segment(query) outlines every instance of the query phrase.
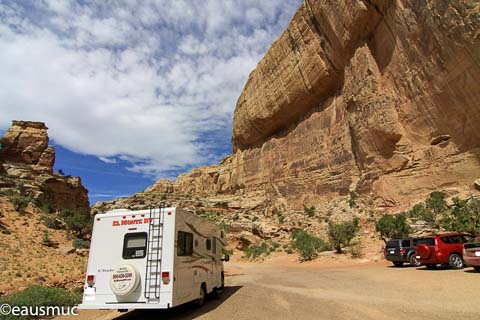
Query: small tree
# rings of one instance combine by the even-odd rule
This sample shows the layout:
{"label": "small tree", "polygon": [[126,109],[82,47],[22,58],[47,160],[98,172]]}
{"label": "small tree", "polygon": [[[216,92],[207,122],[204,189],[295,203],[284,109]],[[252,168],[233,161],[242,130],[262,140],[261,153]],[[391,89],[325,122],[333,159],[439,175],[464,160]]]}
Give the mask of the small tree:
{"label": "small tree", "polygon": [[337,253],[342,253],[342,247],[345,247],[349,245],[351,241],[355,236],[360,229],[358,217],[353,219],[354,220],[341,223],[336,224],[336,223],[329,222],[329,226],[328,235],[331,243],[336,250]]}
{"label": "small tree", "polygon": [[441,221],[441,226],[445,229],[452,231],[461,232],[467,232],[471,233],[480,234],[480,200],[476,198],[472,198],[468,200],[461,200],[458,198],[454,198],[453,203],[450,207],[448,211],[445,212],[444,217]]}
{"label": "small tree", "polygon": [[434,224],[436,219],[435,218],[435,214],[428,208],[422,203],[418,203],[413,206],[411,210],[408,211],[408,213],[409,217],[415,220],[421,220],[426,222],[430,224]]}
{"label": "small tree", "polygon": [[410,226],[407,222],[405,213],[400,213],[396,215],[387,214],[380,218],[376,225],[376,231],[380,233],[380,238],[386,243],[388,239],[408,237],[412,231]]}
{"label": "small tree", "polygon": [[444,211],[447,207],[445,200],[445,194],[442,192],[435,191],[430,194],[429,198],[426,199],[426,205],[428,209],[432,210],[435,214],[439,214],[439,213]]}
{"label": "small tree", "polygon": [[314,258],[318,255],[318,252],[329,250],[331,249],[330,245],[323,240],[315,236],[309,234],[303,230],[297,228],[292,234],[292,247],[298,251],[303,261],[304,260],[310,260]]}
{"label": "small tree", "polygon": [[78,237],[83,239],[90,235],[92,230],[93,224],[93,220],[91,216],[87,213],[77,210],[74,211],[70,210],[65,210],[60,214],[62,215],[68,231],[69,231]]}

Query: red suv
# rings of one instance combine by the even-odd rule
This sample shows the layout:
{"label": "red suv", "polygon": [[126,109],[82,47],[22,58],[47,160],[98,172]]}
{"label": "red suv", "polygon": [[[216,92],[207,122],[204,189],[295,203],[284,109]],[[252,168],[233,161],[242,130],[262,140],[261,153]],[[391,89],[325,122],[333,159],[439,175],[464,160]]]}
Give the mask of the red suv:
{"label": "red suv", "polygon": [[437,264],[448,265],[454,269],[461,269],[464,267],[463,254],[463,245],[473,239],[471,235],[460,233],[445,233],[447,234],[434,235],[416,239],[415,244],[415,254],[418,262],[426,266],[427,268],[432,269],[436,268]]}

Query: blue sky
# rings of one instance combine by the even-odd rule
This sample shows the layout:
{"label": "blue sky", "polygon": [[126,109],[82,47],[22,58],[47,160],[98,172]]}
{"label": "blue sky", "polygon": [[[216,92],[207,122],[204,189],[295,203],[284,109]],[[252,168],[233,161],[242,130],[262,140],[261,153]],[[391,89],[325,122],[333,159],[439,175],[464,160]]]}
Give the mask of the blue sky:
{"label": "blue sky", "polygon": [[91,203],[141,191],[161,177],[173,178],[194,167],[215,163],[231,152],[231,124],[236,101],[249,75],[270,45],[283,31],[301,2],[269,0],[163,1],[0,1],[0,112],[0,130],[5,131],[13,119],[45,122],[49,128],[49,134],[57,150],[57,167],[70,174],[80,176],[89,190]]}

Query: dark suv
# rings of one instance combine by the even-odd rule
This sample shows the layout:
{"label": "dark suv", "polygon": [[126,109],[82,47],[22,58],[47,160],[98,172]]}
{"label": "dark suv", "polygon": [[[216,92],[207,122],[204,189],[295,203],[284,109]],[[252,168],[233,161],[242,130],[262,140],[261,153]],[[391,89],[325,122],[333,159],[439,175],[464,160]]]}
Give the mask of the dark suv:
{"label": "dark suv", "polygon": [[416,260],[414,248],[414,239],[410,238],[406,238],[402,239],[393,239],[387,242],[385,248],[384,253],[386,260],[391,261],[396,267],[400,267],[406,262],[410,263],[413,266],[420,266],[420,263]]}
{"label": "dark suv", "polygon": [[446,233],[444,234],[436,235],[420,238],[416,240],[415,252],[417,260],[428,268],[433,270],[439,264],[449,266],[454,269],[460,269],[464,268],[463,253],[464,244],[470,241],[474,238],[470,235],[462,233]]}

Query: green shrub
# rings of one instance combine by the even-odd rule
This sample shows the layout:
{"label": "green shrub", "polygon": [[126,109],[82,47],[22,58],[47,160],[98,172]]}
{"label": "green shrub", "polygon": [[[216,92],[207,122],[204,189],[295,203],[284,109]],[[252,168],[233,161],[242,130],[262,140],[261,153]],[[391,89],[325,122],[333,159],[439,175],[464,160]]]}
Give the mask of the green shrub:
{"label": "green shrub", "polygon": [[467,200],[461,200],[458,198],[454,198],[453,203],[448,210],[444,212],[444,216],[441,222],[441,226],[445,229],[450,231],[461,232],[467,232],[471,233],[480,234],[480,199],[476,198],[472,198]]}
{"label": "green shrub", "polygon": [[275,251],[276,250],[281,246],[280,243],[276,242],[272,242],[272,247]]}
{"label": "green shrub", "polygon": [[[50,306],[73,306],[79,304],[82,296],[80,291],[71,291],[61,288],[49,288],[36,285],[32,285],[27,290],[8,295],[4,297],[0,298],[0,305],[4,304],[8,304],[11,306],[20,306],[18,307],[27,306],[31,307]],[[13,320],[28,319],[32,317],[24,316],[2,315],[2,319],[9,320]]]}
{"label": "green shrub", "polygon": [[43,235],[42,238],[42,244],[47,246],[51,245],[51,240],[50,240],[48,231],[45,230]]}
{"label": "green shrub", "polygon": [[19,184],[18,187],[18,191],[20,195],[26,195],[26,189],[24,184]]}
{"label": "green shrub", "polygon": [[88,249],[90,246],[90,241],[84,240],[85,239],[75,238],[72,242],[72,246],[77,249]]}
{"label": "green shrub", "polygon": [[308,207],[304,205],[303,204],[305,214],[309,217],[313,217],[315,214],[316,209],[315,206],[311,205],[313,206]]}
{"label": "green shrub", "polygon": [[268,243],[263,242],[263,243],[259,245],[255,245],[251,244],[245,251],[245,257],[253,260],[258,258],[264,255],[268,256],[271,252],[267,244]]}
{"label": "green shrub", "polygon": [[226,221],[221,221],[219,224],[221,229],[223,229],[226,233],[230,232],[231,228],[231,225],[230,224],[225,222]]}
{"label": "green shrub", "polygon": [[40,219],[43,221],[45,226],[50,229],[58,230],[62,229],[62,225],[60,221],[54,216],[52,216],[42,215]]}
{"label": "green shrub", "polygon": [[52,204],[45,200],[37,199],[35,202],[35,204],[42,212],[47,213],[53,213],[55,209]]}
{"label": "green shrub", "polygon": [[93,224],[93,217],[87,213],[83,212],[79,210],[64,210],[60,213],[66,225],[68,231],[69,231],[76,236],[80,238],[85,238],[90,235],[92,230]]}
{"label": "green shrub", "polygon": [[400,214],[393,215],[387,214],[380,218],[376,224],[376,231],[380,233],[380,238],[386,243],[388,239],[408,237],[412,231],[410,226],[407,222],[405,213],[398,213]]}
{"label": "green shrub", "polygon": [[356,204],[357,194],[354,192],[350,192],[350,200],[349,198],[348,203],[350,208],[354,208],[358,206]]}
{"label": "green shrub", "polygon": [[421,220],[426,222],[432,224],[435,222],[435,215],[433,211],[426,207],[423,203],[419,203],[414,205],[411,210],[408,211],[408,214],[411,219],[416,220]]}
{"label": "green shrub", "polygon": [[25,209],[32,200],[30,197],[19,194],[18,194],[13,197],[13,202],[15,210],[19,212],[21,215],[25,214]]}
{"label": "green shrub", "polygon": [[309,234],[301,229],[296,229],[292,234],[292,244],[291,242],[292,247],[298,251],[303,261],[304,260],[310,260],[316,257],[318,253],[324,251],[331,250],[331,246],[323,240],[315,236]]}
{"label": "green shrub", "polygon": [[445,200],[445,194],[442,192],[435,191],[430,194],[429,198],[426,199],[426,204],[427,208],[431,210],[437,214],[446,210],[447,206]]}
{"label": "green shrub", "polygon": [[329,227],[328,234],[330,242],[335,249],[336,249],[337,253],[342,253],[342,247],[345,247],[349,245],[351,240],[352,240],[360,229],[359,222],[359,218],[354,218],[353,220],[337,224],[329,221]]}

